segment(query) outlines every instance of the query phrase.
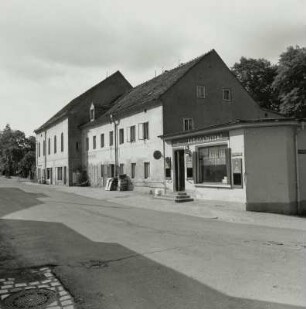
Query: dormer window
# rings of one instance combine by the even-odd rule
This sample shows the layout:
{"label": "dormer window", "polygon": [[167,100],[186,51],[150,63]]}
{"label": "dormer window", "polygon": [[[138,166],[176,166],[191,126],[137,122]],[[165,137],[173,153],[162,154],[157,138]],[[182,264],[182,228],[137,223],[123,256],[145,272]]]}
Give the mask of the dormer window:
{"label": "dormer window", "polygon": [[95,119],[95,108],[93,103],[92,102],[90,109],[90,121],[94,121]]}

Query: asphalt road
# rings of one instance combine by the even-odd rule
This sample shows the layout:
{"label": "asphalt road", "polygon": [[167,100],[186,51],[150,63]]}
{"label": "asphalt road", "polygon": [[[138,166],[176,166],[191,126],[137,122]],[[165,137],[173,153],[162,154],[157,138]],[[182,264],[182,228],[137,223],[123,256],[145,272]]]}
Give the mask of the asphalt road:
{"label": "asphalt road", "polygon": [[10,182],[5,182],[2,178],[0,185],[0,276],[25,269],[48,265],[74,297],[79,308],[123,308],[127,309],[182,308],[306,308],[306,232],[294,229],[283,229],[232,223],[136,208],[61,192],[47,186],[32,186]]}

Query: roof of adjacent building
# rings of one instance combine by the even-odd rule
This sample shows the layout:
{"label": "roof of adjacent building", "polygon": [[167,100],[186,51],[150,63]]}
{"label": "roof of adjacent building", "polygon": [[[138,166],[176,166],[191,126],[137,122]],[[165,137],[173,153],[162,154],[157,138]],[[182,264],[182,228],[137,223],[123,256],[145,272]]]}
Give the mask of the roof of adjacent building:
{"label": "roof of adjacent building", "polygon": [[160,136],[162,138],[169,141],[182,138],[187,137],[197,136],[203,134],[211,134],[223,131],[227,131],[244,127],[257,127],[280,126],[298,126],[306,122],[306,118],[264,118],[262,119],[256,119],[244,120],[238,119],[234,121],[229,122],[210,126],[199,128],[198,129],[181,132],[171,133]]}
{"label": "roof of adjacent building", "polygon": [[123,96],[119,98],[111,108],[103,115],[99,118],[92,122],[84,125],[84,127],[89,126],[93,126],[108,121],[111,114],[116,115],[120,115],[148,108],[148,107],[160,104],[159,99],[163,94],[175,84],[191,69],[205,57],[209,54],[216,51],[212,50],[184,64],[181,64],[175,68],[164,72],[158,76],[139,85],[135,87],[128,92]]}
{"label": "roof of adjacent building", "polygon": [[[128,88],[133,88],[130,84],[121,73],[122,72],[118,71],[108,77],[89,89],[71,101],[46,122],[33,132],[38,133],[48,128],[56,123],[61,120],[67,117],[77,109],[81,105],[86,101],[86,104],[89,98],[95,103],[95,107],[99,110],[103,110],[104,113],[111,107],[115,100],[113,99],[112,102],[104,102],[102,97],[94,97],[98,89],[99,91],[108,85],[113,82],[115,83],[119,80],[123,81],[127,84]],[[117,97],[115,99],[118,99],[118,95]]]}

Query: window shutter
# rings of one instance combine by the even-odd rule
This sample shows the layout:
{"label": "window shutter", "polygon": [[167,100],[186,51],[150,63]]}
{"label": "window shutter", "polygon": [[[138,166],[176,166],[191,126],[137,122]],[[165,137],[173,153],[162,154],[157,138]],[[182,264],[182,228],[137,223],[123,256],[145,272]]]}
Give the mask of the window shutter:
{"label": "window shutter", "polygon": [[126,132],[127,138],[127,142],[131,142],[131,133],[130,135],[131,131],[131,127],[127,127],[127,134]]}
{"label": "window shutter", "polygon": [[199,167],[198,156],[198,152],[196,151],[195,150],[192,154],[192,161],[193,173],[193,177],[194,183],[199,183]]}
{"label": "window shutter", "polygon": [[225,151],[226,162],[227,172],[227,183],[230,184],[232,183],[231,166],[231,148],[226,148]]}
{"label": "window shutter", "polygon": [[139,140],[143,140],[144,138],[144,125],[145,124],[142,123],[138,124],[138,136]]}

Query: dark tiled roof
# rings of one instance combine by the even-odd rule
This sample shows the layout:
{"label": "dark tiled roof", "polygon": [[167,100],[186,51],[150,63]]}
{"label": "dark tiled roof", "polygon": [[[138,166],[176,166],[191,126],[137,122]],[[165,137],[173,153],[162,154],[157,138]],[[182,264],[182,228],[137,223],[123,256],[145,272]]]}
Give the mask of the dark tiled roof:
{"label": "dark tiled roof", "polygon": [[119,81],[126,83],[126,88],[130,88],[132,87],[129,83],[119,71],[118,71],[113,74],[99,83],[94,86],[82,94],[71,101],[52,117],[35,131],[36,134],[54,124],[58,121],[66,117],[75,111],[79,109],[81,105],[85,103],[88,104],[88,100],[94,101],[98,108],[102,109],[106,112],[112,105],[109,104],[113,102],[103,102],[103,98],[100,97],[101,89],[107,85],[113,82],[115,83]]}
{"label": "dark tiled roof", "polygon": [[179,80],[193,67],[211,52],[215,52],[212,50],[205,54],[175,68],[171,70],[167,71],[156,77],[139,85],[132,89],[125,95],[119,98],[115,104],[103,115],[95,121],[89,124],[87,124],[83,127],[92,126],[109,121],[109,115],[112,114],[123,115],[129,112],[137,111],[143,108],[144,109],[148,107],[155,102],[157,104],[160,97]]}

